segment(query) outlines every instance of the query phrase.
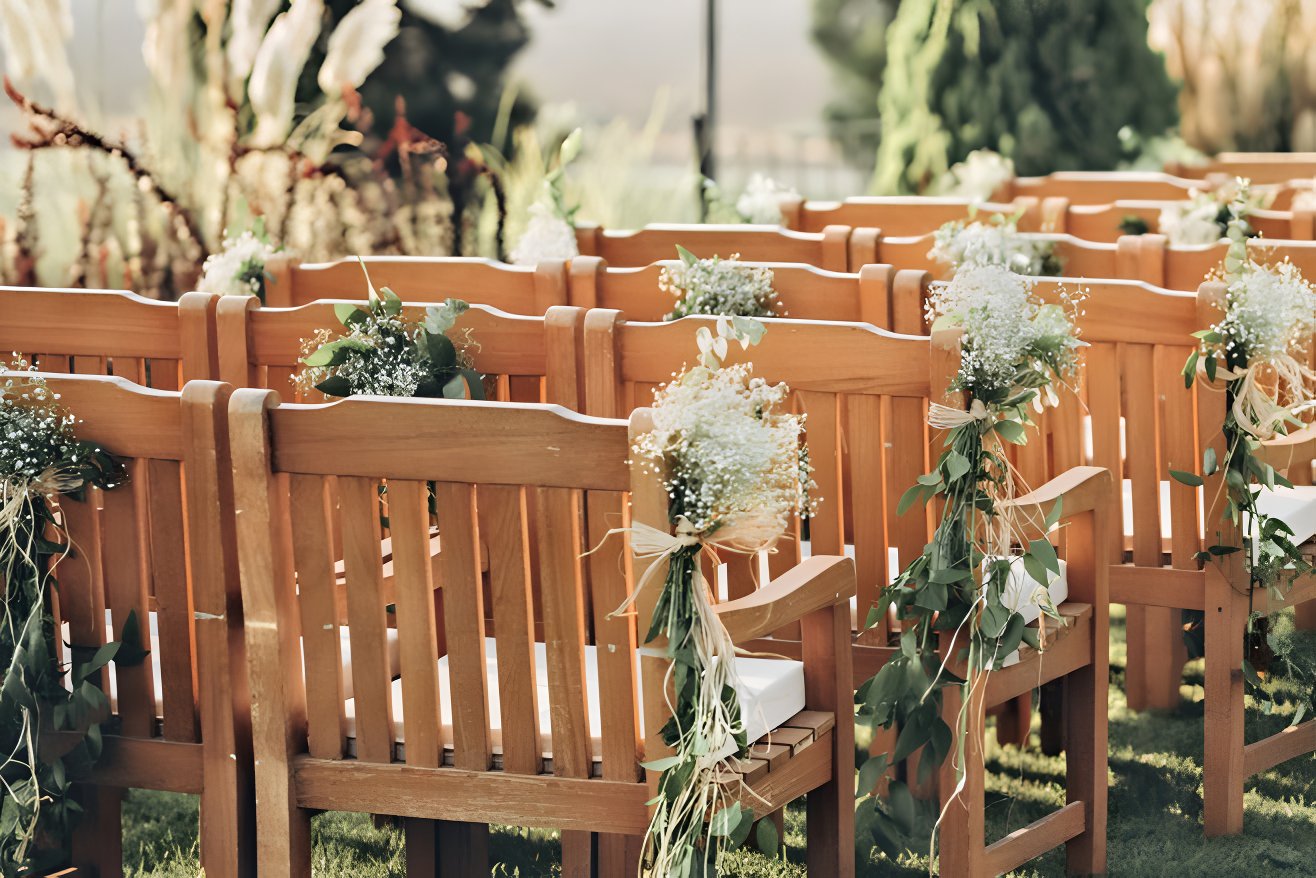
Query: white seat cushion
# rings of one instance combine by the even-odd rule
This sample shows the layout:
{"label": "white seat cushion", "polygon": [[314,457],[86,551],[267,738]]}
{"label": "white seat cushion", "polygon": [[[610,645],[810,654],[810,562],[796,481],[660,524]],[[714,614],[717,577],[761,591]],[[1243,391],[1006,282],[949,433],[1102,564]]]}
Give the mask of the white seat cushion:
{"label": "white seat cushion", "polygon": [[[162,680],[159,649],[155,646],[160,643],[157,612],[149,612],[149,640],[143,643],[143,648],[150,650],[147,660],[151,665],[154,684],[156,716],[163,716]],[[342,673],[345,698],[351,698],[353,693],[351,651],[348,626],[340,626]],[[388,661],[393,677],[399,672],[400,664],[397,630],[390,627],[387,632]],[[71,663],[71,652],[68,646],[69,638],[68,622],[62,625],[61,649],[66,665]],[[117,709],[117,686],[115,675],[112,670],[107,676],[111,709]],[[115,640],[120,632],[114,631],[111,612],[108,608],[105,612],[105,635],[107,642]]]}
{"label": "white seat cushion", "polygon": [[[805,708],[803,665],[799,662],[779,659],[761,659],[740,656],[734,660],[740,682],[738,692],[742,717],[751,743],[777,727]],[[586,646],[585,662],[590,743],[594,762],[602,759],[601,723],[599,708],[599,684],[596,647]],[[534,654],[539,729],[543,757],[551,758],[551,734],[546,649],[544,643],[534,643]],[[502,753],[500,706],[495,639],[485,638],[485,648],[489,725],[494,753]],[[445,747],[452,747],[452,713],[447,656],[438,661],[442,739]],[[404,742],[402,685],[400,678],[392,683],[392,704],[395,741]],[[348,737],[355,737],[355,700],[348,700],[345,705]],[[735,749],[734,742],[718,754],[719,758],[731,755]]]}
{"label": "white seat cushion", "polygon": [[[1008,609],[1021,615],[1027,625],[1039,620],[1041,613],[1040,593],[1042,585],[1029,574],[1025,568],[1022,557],[1014,556],[1010,562],[1010,572],[1002,592],[1002,604]],[[1052,604],[1057,606],[1068,598],[1067,571],[1066,563],[1062,558],[1059,562],[1059,572],[1049,574],[1047,589]],[[1018,662],[1020,653],[1017,648],[1003,660],[1003,666],[1008,667]]]}
{"label": "white seat cushion", "polygon": [[[1295,486],[1291,488],[1278,486],[1273,490],[1262,490],[1258,496],[1257,504],[1260,513],[1283,520],[1295,533],[1294,542],[1299,545],[1309,541],[1316,535],[1316,486]],[[1171,482],[1162,480],[1159,484],[1159,512],[1161,537],[1166,540],[1170,539],[1173,531],[1171,519],[1170,502]],[[1122,483],[1123,493],[1123,530],[1126,537],[1131,536],[1133,531],[1133,488],[1131,480],[1125,478]],[[1204,512],[1204,488],[1197,488],[1199,511],[1199,537],[1202,525],[1200,519]]]}

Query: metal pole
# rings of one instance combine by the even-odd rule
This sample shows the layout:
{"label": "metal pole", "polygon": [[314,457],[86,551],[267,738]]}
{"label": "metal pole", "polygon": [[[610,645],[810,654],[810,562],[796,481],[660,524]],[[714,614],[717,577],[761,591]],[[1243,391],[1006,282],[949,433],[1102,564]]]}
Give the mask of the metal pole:
{"label": "metal pole", "polygon": [[717,0],[705,0],[704,91],[704,106],[700,163],[701,171],[705,177],[716,179],[717,79]]}

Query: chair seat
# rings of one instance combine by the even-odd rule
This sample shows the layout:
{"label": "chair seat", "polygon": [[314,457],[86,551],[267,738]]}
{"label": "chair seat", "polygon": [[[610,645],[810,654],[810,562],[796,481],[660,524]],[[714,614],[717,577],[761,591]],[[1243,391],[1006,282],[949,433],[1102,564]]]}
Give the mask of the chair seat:
{"label": "chair seat", "polygon": [[[738,689],[741,711],[749,741],[756,741],[805,709],[804,665],[797,661],[739,656],[734,660],[740,681]],[[534,643],[534,653],[538,723],[543,758],[552,758],[547,657],[544,643]],[[585,659],[589,731],[592,759],[598,763],[603,758],[599,703],[600,696],[596,647],[586,646]],[[494,754],[502,754],[501,717],[497,671],[497,656],[494,638],[485,638],[486,687],[489,709],[489,729]],[[451,749],[453,741],[448,661],[445,655],[438,663],[442,739],[445,748]],[[391,691],[395,741],[405,744],[401,678],[393,681]],[[348,738],[355,738],[355,702],[349,699],[345,705]],[[717,755],[724,757],[735,752],[733,743]]]}
{"label": "chair seat", "polygon": [[[147,658],[152,670],[156,717],[163,715],[162,679],[159,649],[152,645],[159,644],[158,614],[152,610],[149,614],[149,640],[142,645],[150,651]],[[342,672],[345,698],[351,698],[353,693],[351,651],[348,626],[340,626]],[[396,674],[400,666],[399,648],[396,629],[389,628],[387,634],[388,658],[392,672]],[[117,709],[117,685],[114,673],[107,673],[111,710]],[[110,610],[105,610],[105,634],[107,642],[115,639],[119,633],[114,631]],[[65,663],[71,663],[71,653],[68,647],[69,633],[66,622],[63,627],[63,650]]]}
{"label": "chair seat", "polygon": [[[1291,488],[1278,486],[1273,490],[1262,490],[1257,499],[1259,511],[1266,515],[1282,520],[1295,531],[1294,541],[1298,544],[1309,542],[1316,536],[1316,486],[1295,486]],[[1159,512],[1161,538],[1168,543],[1173,533],[1170,506],[1171,482],[1162,480],[1159,485]],[[1125,538],[1130,537],[1133,531],[1133,486],[1131,480],[1125,479],[1123,483],[1123,526]],[[1199,509],[1203,507],[1203,488],[1197,488]],[[1199,514],[1199,538],[1202,527]]]}

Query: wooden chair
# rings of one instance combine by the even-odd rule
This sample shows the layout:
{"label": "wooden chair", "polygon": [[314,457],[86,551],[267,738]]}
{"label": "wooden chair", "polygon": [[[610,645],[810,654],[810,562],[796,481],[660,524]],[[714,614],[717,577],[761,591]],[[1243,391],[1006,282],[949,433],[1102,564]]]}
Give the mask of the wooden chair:
{"label": "wooden chair", "polygon": [[[1019,662],[999,671],[969,673],[963,662],[946,653],[949,671],[971,682],[966,715],[966,742],[963,758],[964,783],[957,793],[957,770],[950,757],[942,764],[938,786],[943,808],[939,856],[940,875],[995,876],[1014,870],[1036,856],[1065,843],[1067,850],[1067,874],[1103,874],[1106,870],[1107,781],[1107,728],[1109,657],[1108,570],[1102,559],[1113,536],[1108,510],[1112,487],[1108,470],[1080,466],[1010,503],[1027,522],[1040,523],[1060,503],[1062,528],[1058,540],[1067,565],[1068,599],[1056,607],[1066,625],[1051,632],[1041,653],[1021,646]],[[1066,806],[987,845],[984,822],[984,741],[986,713],[992,706],[1006,704],[1040,685],[1062,684],[1065,697]],[[955,729],[963,706],[959,689],[943,689],[942,718]],[[1028,535],[1030,539],[1046,538],[1044,525]]]}
{"label": "wooden chair", "polygon": [[87,812],[74,837],[73,865],[103,878],[123,875],[119,806],[122,787],[200,794],[200,863],[209,875],[254,876],[255,829],[248,690],[241,635],[242,614],[231,511],[232,489],[227,426],[228,386],[208,381],[190,382],[182,392],[146,389],[117,377],[46,375],[48,383],[78,420],[78,435],[111,451],[126,463],[130,480],[114,490],[89,492],[85,502],[61,497],[59,510],[76,554],[59,565],[55,623],[74,651],[88,657],[108,639],[118,639],[130,612],[135,613],[147,659],[137,666],[117,665],[103,672],[102,685],[109,684],[113,714],[91,782],[82,787]]}
{"label": "wooden chair", "polygon": [[[638,698],[635,617],[611,615],[633,588],[628,554],[618,538],[583,556],[612,527],[630,520],[667,528],[666,495],[656,477],[628,464],[632,435],[648,428],[643,412],[627,423],[574,415],[556,407],[419,400],[350,399],[327,405],[282,405],[272,391],[237,390],[231,404],[239,548],[253,706],[260,870],[268,878],[309,874],[311,809],[353,810],[406,817],[409,874],[434,874],[436,855],[450,875],[486,876],[488,822],[551,827],[597,839],[598,874],[623,875],[634,869],[648,816],[641,724],[652,737],[663,723],[662,700]],[[853,876],[853,746],[845,620],[855,575],[848,559],[818,557],[803,564],[752,596],[720,605],[719,612],[737,642],[751,642],[792,620],[803,620],[805,710],[740,767],[751,789],[773,808],[808,793],[811,873]],[[355,700],[345,701],[335,655],[331,534],[335,516],[326,501],[326,480],[337,479],[346,552]],[[387,481],[402,667],[399,680],[390,680],[383,652],[386,600],[380,583],[378,486]],[[431,481],[443,533],[441,617],[431,601],[427,498]],[[476,545],[489,542],[492,624],[487,624]],[[662,662],[647,655],[637,663],[646,693],[661,689]],[[525,518],[528,503],[539,508],[538,561],[533,564]],[[293,658],[298,635],[304,636],[308,673]],[[565,874],[588,874],[588,856],[566,864]],[[542,618],[546,637],[537,645],[531,623]],[[657,592],[644,592],[638,613],[649,610]],[[532,583],[541,588],[541,604],[531,602]],[[435,647],[440,630],[446,637],[446,653]]]}
{"label": "wooden chair", "polygon": [[1158,172],[1062,171],[1039,177],[1017,177],[1003,185],[993,196],[994,201],[1009,201],[1021,197],[1034,197],[1040,199],[1057,196],[1067,198],[1072,204],[1103,204],[1122,199],[1166,201],[1180,201],[1188,199],[1190,190],[1199,190],[1204,187],[1201,179],[1186,179]]}
{"label": "wooden chair", "polygon": [[[406,301],[436,303],[451,297],[492,306],[509,313],[542,315],[552,306],[566,304],[566,263],[549,261],[534,267],[516,266],[482,258],[373,256],[364,259],[375,288],[388,287]],[[365,299],[365,279],[358,259],[347,259],[326,263],[302,263],[291,256],[281,256],[266,266],[271,278],[267,281],[266,305],[274,307],[298,306],[323,299]]]}
{"label": "wooden chair", "polygon": [[[1170,247],[1164,236],[1151,234],[1121,239],[1121,261],[1119,277],[1138,280],[1165,288],[1195,292],[1211,272],[1222,265],[1227,249],[1227,242],[1198,247]],[[1263,237],[1249,240],[1249,255],[1261,261],[1278,262],[1286,259],[1292,262],[1308,277],[1316,277],[1316,242],[1309,240],[1271,240]]]}
{"label": "wooden chair", "polygon": [[[808,525],[808,543],[802,543],[798,527],[767,559],[770,579],[789,569],[810,552],[853,555],[857,568],[857,600],[853,619],[855,686],[872,675],[889,630],[887,625],[858,634],[869,610],[902,566],[918,556],[932,534],[926,514],[895,515],[900,495],[927,470],[926,406],[931,395],[948,385],[956,367],[948,356],[935,356],[928,337],[898,335],[866,324],[773,319],[761,343],[745,351],[732,344],[726,362],[752,361],[756,377],[790,384],[797,407],[807,414],[810,457],[822,503]],[[604,417],[624,416],[651,401],[653,389],[696,358],[695,329],[712,318],[690,317],[668,323],[629,322],[617,310],[595,309],[586,314],[584,352],[587,413]],[[731,555],[726,563],[727,594],[734,599],[753,593],[758,575],[758,560]],[[762,649],[780,654],[798,655],[797,632],[781,631]]]}
{"label": "wooden chair", "polygon": [[[492,398],[532,402],[547,401],[578,410],[577,337],[584,313],[581,309],[558,305],[548,307],[546,315],[533,317],[505,313],[488,306],[475,305],[458,319],[457,332],[469,330],[472,343],[469,348],[476,370],[497,379]],[[261,307],[255,297],[225,297],[219,304],[216,315],[220,375],[237,387],[265,387],[276,391],[287,401],[323,401],[324,397],[316,392],[313,399],[302,398],[290,382],[300,362],[302,341],[322,328],[341,328],[333,309],[342,302],[321,301],[290,308]],[[405,304],[403,313],[422,318],[427,305]]]}
{"label": "wooden chair", "polygon": [[[775,263],[752,263],[771,267],[782,315],[798,319],[863,322],[898,332],[921,334],[923,321],[923,303],[929,278],[927,272],[916,270],[898,271],[888,265],[864,265],[855,273],[834,272],[806,265]],[[584,308],[605,308],[623,311],[629,319],[657,323],[673,310],[674,296],[659,289],[659,276],[663,267],[678,264],[673,259],[638,268],[613,268],[597,257],[579,257],[571,262],[570,297],[573,305]]]}
{"label": "wooden chair", "polygon": [[119,376],[138,384],[164,390],[178,390],[188,380],[215,378],[217,373],[213,321],[217,296],[194,292],[184,294],[176,304],[143,298],[130,292],[0,287],[0,352],[18,352],[45,372]]}
{"label": "wooden chair", "polygon": [[626,267],[644,266],[665,259],[674,258],[678,244],[700,257],[740,255],[743,260],[804,263],[833,271],[852,271],[863,265],[879,262],[863,244],[852,240],[851,228],[843,226],[830,226],[817,233],[794,232],[775,226],[735,225],[653,224],[637,230],[621,231],[590,227],[577,227],[577,242],[581,256],[598,256],[611,265]]}

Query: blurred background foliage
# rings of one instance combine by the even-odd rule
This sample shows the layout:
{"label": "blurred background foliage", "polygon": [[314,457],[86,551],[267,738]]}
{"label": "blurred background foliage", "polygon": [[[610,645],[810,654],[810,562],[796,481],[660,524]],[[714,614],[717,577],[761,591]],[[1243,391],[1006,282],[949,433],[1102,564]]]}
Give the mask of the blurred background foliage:
{"label": "blurred background foliage", "polygon": [[[702,0],[681,0],[663,20],[639,8],[617,9],[600,0],[403,0],[380,63],[342,96],[316,81],[332,35],[359,2],[346,0],[138,0],[146,85],[133,122],[92,148],[86,137],[107,119],[87,96],[103,86],[74,78],[77,41],[68,17],[69,0],[34,0],[0,5],[5,67],[17,88],[44,101],[60,121],[38,115],[36,137],[14,126],[27,148],[0,153],[0,282],[125,287],[168,297],[189,286],[200,260],[220,246],[225,228],[240,231],[260,215],[281,243],[310,260],[362,252],[495,255],[515,240],[542,181],[542,159],[576,126],[584,129],[585,152],[568,172],[565,189],[581,220],[616,227],[700,219],[700,187],[689,120],[697,105]],[[723,121],[718,142],[722,189],[733,196],[753,171],[766,173],[812,197],[927,191],[947,168],[981,147],[1009,156],[1020,174],[1133,167],[1150,170],[1201,151],[1316,148],[1316,5],[1305,0],[814,0],[806,7],[718,0],[721,10]],[[244,21],[253,55],[274,16],[300,4],[320,10],[306,60],[293,73],[295,99],[281,138],[260,137],[245,72],[227,69]],[[623,82],[608,71],[627,62],[627,47],[597,40],[626,23],[626,41],[674,15],[681,19],[643,48],[658,82]],[[535,47],[535,32],[562,17],[575,57],[541,58],[530,75],[519,60]],[[466,152],[471,143],[490,143],[510,159],[498,190]],[[763,89],[795,102],[827,137],[790,127],[790,114],[751,100]],[[791,94],[776,80],[783,27],[818,53],[788,47]],[[80,14],[124,15],[118,3],[73,0]],[[98,50],[137,52],[136,45],[98,45]],[[674,32],[681,44],[661,48]]]}

